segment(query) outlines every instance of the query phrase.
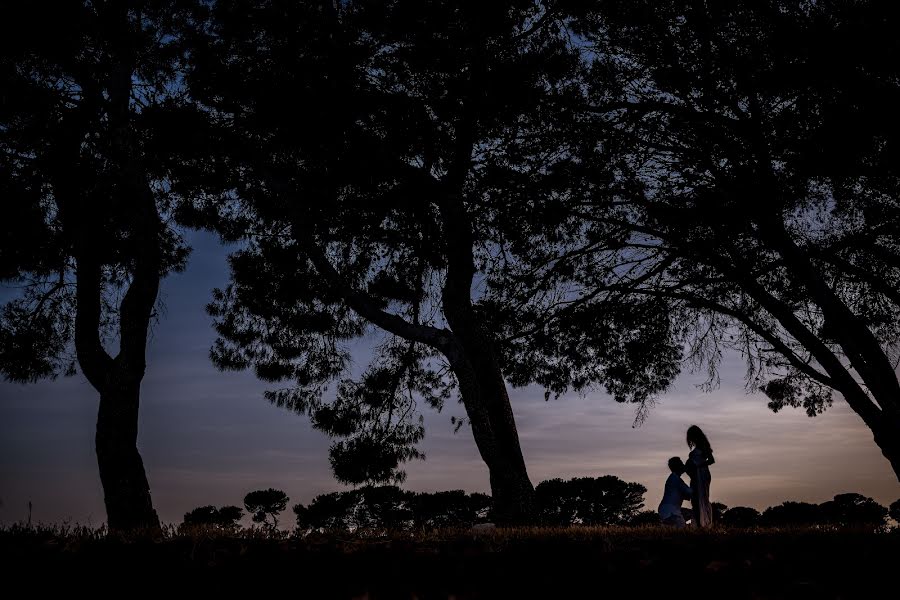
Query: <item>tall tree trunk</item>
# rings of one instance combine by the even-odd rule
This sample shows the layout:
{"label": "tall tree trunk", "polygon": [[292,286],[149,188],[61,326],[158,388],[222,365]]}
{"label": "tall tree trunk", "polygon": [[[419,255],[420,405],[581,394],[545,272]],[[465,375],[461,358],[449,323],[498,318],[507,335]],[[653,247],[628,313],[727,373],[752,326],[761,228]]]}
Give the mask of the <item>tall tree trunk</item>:
{"label": "tall tree trunk", "polygon": [[[472,282],[476,271],[473,250],[475,243],[471,218],[460,195],[447,193],[439,204],[444,230],[447,260],[447,273],[442,293],[443,312],[455,340],[452,350],[447,355],[459,382],[461,395],[469,417],[477,446],[489,470],[494,504],[495,518],[502,523],[527,523],[534,519],[534,488],[528,476],[508,395],[496,351],[495,341],[472,304]],[[466,163],[468,157],[464,154],[457,162]]]}
{"label": "tall tree trunk", "polygon": [[900,482],[900,417],[886,415],[882,415],[877,424],[870,426],[873,431],[875,441],[881,450],[884,457],[890,462],[896,477]]}
{"label": "tall tree trunk", "polygon": [[[473,309],[470,296],[471,275],[459,281],[449,276],[443,292],[444,313],[452,330],[411,323],[396,315],[387,313],[363,292],[353,289],[330,263],[319,243],[309,243],[306,247],[310,259],[321,274],[359,315],[395,335],[431,346],[445,355],[458,380],[460,392],[472,429],[477,448],[489,471],[496,518],[501,523],[525,523],[534,520],[534,489],[528,476],[506,387],[491,337],[485,330]],[[303,229],[298,226],[296,237],[303,240]]]}
{"label": "tall tree trunk", "polygon": [[528,475],[506,386],[496,357],[488,345],[473,347],[467,344],[452,354],[451,365],[459,383],[460,392],[480,455],[488,468],[492,494],[495,520],[502,524],[519,524],[532,522],[535,517],[535,497],[534,488]]}
{"label": "tall tree trunk", "polygon": [[152,504],[149,485],[137,444],[140,381],[134,381],[128,378],[111,377],[112,381],[101,391],[95,441],[96,452],[110,531],[125,531],[158,530],[161,525]]}
{"label": "tall tree trunk", "polygon": [[[80,366],[85,376],[100,395],[95,444],[109,527],[112,531],[158,530],[160,525],[152,504],[142,461],[136,446],[138,423],[140,385],[144,372],[143,352],[149,315],[135,314],[136,304],[152,304],[156,297],[158,278],[145,282],[139,277],[133,281],[122,303],[121,316],[123,337],[120,341],[123,351],[113,360],[102,346],[99,333],[101,287],[100,266],[88,251],[79,259],[77,271],[76,349]],[[137,357],[125,349],[138,349]]]}
{"label": "tall tree trunk", "polygon": [[137,449],[140,385],[146,370],[146,350],[148,333],[162,274],[162,250],[160,236],[164,228],[147,175],[139,160],[139,144],[132,125],[131,98],[137,58],[134,47],[127,42],[132,26],[127,5],[114,5],[109,15],[116,28],[112,39],[116,68],[110,73],[108,113],[113,147],[118,151],[117,209],[127,224],[134,250],[134,264],[131,281],[119,307],[119,332],[120,350],[107,374],[106,385],[98,389],[101,395],[96,434],[96,449],[110,530],[159,531],[159,519],[153,507],[148,483],[141,457]]}

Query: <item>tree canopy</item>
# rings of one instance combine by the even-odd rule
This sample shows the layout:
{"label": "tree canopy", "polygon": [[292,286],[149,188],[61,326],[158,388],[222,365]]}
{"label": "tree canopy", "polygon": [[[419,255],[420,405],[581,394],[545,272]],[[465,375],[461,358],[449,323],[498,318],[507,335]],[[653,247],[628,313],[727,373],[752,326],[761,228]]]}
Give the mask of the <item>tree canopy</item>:
{"label": "tree canopy", "polygon": [[[457,388],[480,453],[489,468],[495,499],[511,513],[531,513],[533,490],[527,475],[504,380],[513,342],[532,338],[528,314],[497,303],[489,291],[508,285],[510,269],[538,238],[525,231],[535,216],[556,211],[558,191],[567,187],[571,143],[580,124],[572,116],[573,98],[580,96],[582,58],[564,28],[548,25],[542,3],[399,2],[284,5],[262,1],[218,2],[188,85],[218,132],[220,151],[200,166],[199,184],[210,195],[193,210],[197,222],[246,242],[231,258],[232,285],[217,292],[210,309],[220,335],[212,357],[221,368],[252,369],[263,379],[288,385],[267,394],[274,403],[309,415],[314,426],[337,438],[330,451],[336,478],[352,483],[402,480],[402,462],[421,456],[415,446],[424,433],[418,405],[440,408]],[[642,310],[577,315],[580,329],[569,320],[565,338],[540,337],[529,368],[511,368],[508,379],[519,386],[535,381],[558,393],[604,383],[621,399],[643,399],[667,386],[680,352],[668,342],[667,312]],[[375,331],[381,336],[368,367],[358,376],[350,371],[353,343]],[[546,221],[541,236],[565,236],[571,223]],[[619,313],[626,314],[621,327],[611,322]],[[659,352],[647,352],[649,339],[657,343]],[[336,381],[335,394],[324,392]]]}
{"label": "tree canopy", "polygon": [[[278,519],[278,514],[285,510],[290,499],[283,491],[272,488],[262,490],[258,490],[250,492],[244,497],[244,506],[246,510],[251,516],[253,522],[259,523],[273,527],[277,527]],[[271,523],[268,521],[271,517]]]}
{"label": "tree canopy", "polygon": [[[603,386],[617,401],[637,403],[637,422],[686,364],[708,371],[712,387],[723,352],[738,351],[747,360],[747,388],[764,392],[773,411],[796,406],[814,417],[839,394],[865,423],[900,479],[900,203],[899,40],[888,3],[847,0],[610,0],[590,4],[566,0],[333,2],[143,0],[125,4],[70,0],[54,6],[19,2],[0,26],[0,194],[6,200],[0,221],[0,279],[20,289],[0,310],[0,373],[10,381],[30,382],[80,371],[101,396],[95,445],[111,528],[159,528],[136,440],[147,341],[162,277],[185,266],[188,250],[174,225],[210,229],[238,246],[230,257],[231,280],[208,304],[218,333],[211,357],[221,369],[249,369],[272,385],[269,401],[310,417],[313,426],[334,438],[329,457],[337,480],[350,484],[402,482],[404,462],[422,457],[423,407],[439,410],[457,393],[479,452],[488,469],[497,521],[627,522],[640,510],[641,487],[612,478],[551,480],[535,490],[528,475],[507,386],[540,385],[548,397]],[[787,515],[846,524],[884,517],[880,506],[848,493],[818,507],[787,503],[761,515],[765,523]],[[403,522],[408,499],[393,487],[362,491],[381,520]],[[272,489],[249,494],[245,503],[255,522],[276,521],[288,498]],[[456,506],[456,517],[432,510],[434,520],[470,518],[470,499],[453,495],[420,500]],[[359,496],[322,497],[321,506],[350,511]],[[191,519],[214,518],[216,509],[202,506]],[[312,505],[296,513],[314,522]]]}
{"label": "tree canopy", "polygon": [[[587,310],[656,301],[653,312],[667,312],[672,346],[684,346],[691,365],[710,370],[709,386],[717,384],[717,365],[725,351],[738,351],[748,360],[747,386],[765,392],[773,410],[799,406],[812,416],[826,409],[837,391],[870,428],[879,446],[900,477],[900,383],[897,378],[900,268],[897,153],[900,131],[891,115],[900,95],[896,72],[899,47],[885,3],[841,1],[801,3],[788,0],[719,2],[652,1],[560,4],[559,18],[569,24],[586,60],[581,114],[583,142],[559,219],[574,224],[548,255],[524,255],[516,273],[519,284],[500,287],[500,304],[530,306],[526,314],[541,315],[556,301],[538,292],[547,287],[570,290],[569,304]],[[552,321],[542,326],[548,335],[557,335]],[[528,367],[526,346],[517,363]]]}
{"label": "tree canopy", "polygon": [[879,526],[883,524],[888,515],[888,509],[882,506],[872,499],[857,493],[844,493],[836,495],[832,500],[820,505],[824,520],[832,524],[843,526]]}

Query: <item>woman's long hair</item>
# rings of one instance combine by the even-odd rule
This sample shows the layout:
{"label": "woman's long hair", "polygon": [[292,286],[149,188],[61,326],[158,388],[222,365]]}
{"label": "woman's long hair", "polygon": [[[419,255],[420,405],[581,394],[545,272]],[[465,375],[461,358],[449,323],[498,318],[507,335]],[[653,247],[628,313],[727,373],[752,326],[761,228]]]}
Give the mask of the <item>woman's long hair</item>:
{"label": "woman's long hair", "polygon": [[697,425],[691,425],[687,431],[686,440],[689,448],[699,447],[706,457],[711,461],[713,458],[713,451],[709,442],[709,441],[703,431]]}

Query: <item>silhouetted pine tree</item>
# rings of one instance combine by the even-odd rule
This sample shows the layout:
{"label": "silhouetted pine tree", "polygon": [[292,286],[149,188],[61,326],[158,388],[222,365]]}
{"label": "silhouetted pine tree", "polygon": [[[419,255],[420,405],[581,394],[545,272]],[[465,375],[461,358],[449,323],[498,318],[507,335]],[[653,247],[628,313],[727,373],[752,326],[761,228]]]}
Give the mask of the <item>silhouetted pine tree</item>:
{"label": "silhouetted pine tree", "polygon": [[[0,34],[0,187],[2,197],[0,279],[17,283],[22,293],[5,304],[0,313],[0,371],[8,380],[28,382],[74,373],[76,365],[100,396],[96,435],[96,450],[110,530],[159,529],[143,464],[136,447],[140,389],[146,366],[146,342],[162,276],[183,266],[187,251],[167,222],[170,206],[166,191],[166,164],[171,160],[181,96],[177,83],[185,53],[179,28],[194,17],[194,3],[148,0],[136,2],[28,2],[5,5]],[[116,342],[119,350],[113,354],[106,348]]]}

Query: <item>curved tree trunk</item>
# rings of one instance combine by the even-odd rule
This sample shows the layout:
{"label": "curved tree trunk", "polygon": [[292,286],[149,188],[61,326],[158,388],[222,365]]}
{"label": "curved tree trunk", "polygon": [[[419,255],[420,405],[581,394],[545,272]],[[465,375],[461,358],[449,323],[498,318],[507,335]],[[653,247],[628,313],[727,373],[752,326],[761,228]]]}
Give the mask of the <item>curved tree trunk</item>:
{"label": "curved tree trunk", "polygon": [[535,515],[535,492],[527,472],[507,391],[498,362],[488,346],[469,348],[453,355],[450,362],[459,384],[460,393],[470,422],[477,448],[489,471],[495,521],[501,524],[523,524],[533,522]]}
{"label": "curved tree trunk", "polygon": [[[479,452],[489,471],[496,520],[505,524],[532,522],[534,517],[534,488],[528,476],[505,383],[492,339],[473,310],[470,294],[472,270],[464,270],[461,278],[449,277],[443,291],[443,309],[452,331],[408,322],[383,310],[364,293],[352,288],[329,262],[322,248],[314,242],[306,245],[310,259],[322,275],[358,314],[394,335],[428,345],[444,354],[457,378],[460,392]],[[465,263],[466,250],[464,245],[460,252]],[[471,243],[468,247],[469,264],[471,264]]]}
{"label": "curved tree trunk", "polygon": [[496,521],[506,524],[532,522],[535,516],[534,489],[528,476],[506,387],[497,355],[494,338],[484,325],[472,302],[472,282],[476,271],[473,248],[475,243],[471,219],[460,196],[451,194],[443,197],[439,204],[446,242],[447,274],[442,293],[442,307],[454,341],[451,347],[444,351],[458,379],[461,395],[469,417],[477,446],[489,470]]}
{"label": "curved tree trunk", "polygon": [[101,283],[99,265],[88,256],[79,261],[77,273],[76,348],[80,366],[85,376],[100,395],[95,445],[110,531],[159,530],[160,524],[152,505],[147,478],[136,444],[137,440],[140,388],[145,369],[144,352],[149,316],[158,288],[158,278],[135,277],[121,305],[121,351],[116,358],[110,357],[103,347],[99,335]]}
{"label": "curved tree trunk", "polygon": [[[149,323],[149,312],[144,308],[155,301],[159,278],[144,282],[140,277],[133,281],[122,304],[121,352],[114,360],[103,348],[99,335],[101,283],[99,265],[87,255],[79,261],[77,272],[76,347],[79,363],[85,376],[100,395],[95,445],[106,508],[109,529],[113,531],[158,530],[160,525],[152,504],[142,461],[136,446],[137,439],[140,385],[144,372],[143,347],[146,342],[146,329]],[[126,351],[136,347],[137,357]]]}
{"label": "curved tree trunk", "polygon": [[[160,286],[162,254],[160,235],[164,229],[146,173],[139,161],[138,141],[132,128],[131,97],[133,90],[133,76],[137,59],[133,48],[116,39],[112,53],[118,61],[109,81],[109,116],[113,145],[118,151],[119,168],[118,201],[132,210],[123,213],[135,246],[134,263],[131,281],[119,307],[119,330],[120,350],[107,371],[104,387],[98,388],[101,395],[95,442],[110,530],[157,532],[161,526],[153,506],[143,463],[137,447],[140,387],[146,368],[146,348],[149,328]],[[130,26],[127,6],[115,6],[112,16],[125,33]]]}
{"label": "curved tree trunk", "polygon": [[120,351],[114,359],[104,348],[100,335],[101,310],[103,289],[102,266],[88,236],[81,238],[77,262],[76,288],[75,343],[79,364],[85,376],[100,395],[95,444],[110,531],[155,532],[160,528],[159,518],[153,508],[147,479],[137,445],[140,387],[146,368],[146,347],[149,326],[160,283],[159,267],[160,259],[158,232],[161,226],[149,188],[143,187],[144,211],[136,216],[141,243],[131,281],[119,307],[119,333]]}
{"label": "curved tree trunk", "polygon": [[875,441],[881,450],[884,457],[890,462],[896,477],[900,482],[900,417],[891,418],[887,416],[882,416],[877,425],[871,427],[873,431]]}
{"label": "curved tree trunk", "polygon": [[[162,233],[164,228],[146,170],[140,163],[140,137],[133,129],[132,95],[139,49],[135,44],[135,25],[126,2],[98,8],[98,15],[103,21],[108,45],[99,71],[85,70],[78,80],[82,96],[78,110],[73,112],[53,161],[52,185],[65,240],[71,240],[76,267],[76,298],[74,340],[78,364],[86,379],[100,395],[95,444],[109,527],[113,531],[159,531],[160,523],[152,504],[143,463],[136,446],[141,382],[145,372],[147,337],[162,274]],[[103,345],[101,316],[106,283],[103,271],[113,265],[127,267],[131,280],[119,305],[119,352],[113,359]],[[82,145],[86,136],[94,133],[92,120],[105,119],[103,145],[109,150],[101,176],[94,172],[94,162],[82,163]],[[111,194],[103,199],[96,197],[101,192]]]}
{"label": "curved tree trunk", "polygon": [[113,531],[159,530],[160,523],[152,504],[149,486],[141,457],[137,449],[138,416],[139,408],[139,382],[113,382],[101,393],[95,440],[95,444],[100,476],[103,488],[109,528]]}

